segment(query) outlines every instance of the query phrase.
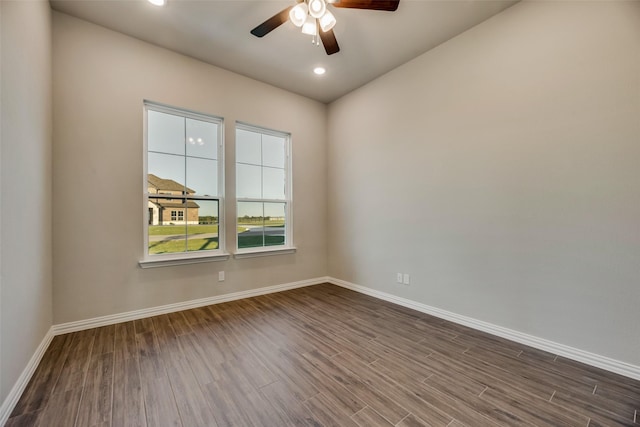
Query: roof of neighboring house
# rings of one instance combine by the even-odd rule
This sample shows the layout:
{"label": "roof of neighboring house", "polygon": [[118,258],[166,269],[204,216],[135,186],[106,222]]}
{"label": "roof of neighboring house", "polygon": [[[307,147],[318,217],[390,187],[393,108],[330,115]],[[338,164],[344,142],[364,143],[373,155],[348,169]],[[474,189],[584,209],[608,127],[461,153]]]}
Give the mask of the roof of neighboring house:
{"label": "roof of neighboring house", "polygon": [[173,180],[169,179],[164,179],[160,178],[153,174],[148,174],[148,182],[149,186],[154,188],[158,191],[185,191],[188,193],[195,193],[195,191]]}
{"label": "roof of neighboring house", "polygon": [[185,208],[185,204],[187,208],[199,208],[199,206],[196,202],[192,201],[187,201],[186,204],[181,202],[172,202],[167,199],[150,199],[149,201],[162,208]]}

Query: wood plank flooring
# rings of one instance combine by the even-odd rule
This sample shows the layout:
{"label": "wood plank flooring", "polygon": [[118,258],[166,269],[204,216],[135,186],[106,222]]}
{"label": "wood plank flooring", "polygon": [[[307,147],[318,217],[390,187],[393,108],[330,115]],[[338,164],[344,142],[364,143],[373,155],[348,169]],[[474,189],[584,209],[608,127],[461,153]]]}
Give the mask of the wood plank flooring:
{"label": "wood plank flooring", "polygon": [[325,283],[315,286],[149,318],[55,337],[6,425],[11,426],[403,426],[640,426],[640,382],[635,381]]}

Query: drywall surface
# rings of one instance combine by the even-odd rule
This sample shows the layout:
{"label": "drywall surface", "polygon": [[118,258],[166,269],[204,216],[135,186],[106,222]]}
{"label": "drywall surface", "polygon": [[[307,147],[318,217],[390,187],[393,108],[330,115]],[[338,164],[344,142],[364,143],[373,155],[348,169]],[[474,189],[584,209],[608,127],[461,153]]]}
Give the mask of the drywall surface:
{"label": "drywall surface", "polygon": [[51,12],[47,1],[1,1],[0,5],[1,25],[1,153],[1,227],[1,263],[0,286],[1,299],[0,322],[0,402],[4,401],[52,324],[51,173],[52,169],[51,130]]}
{"label": "drywall surface", "polygon": [[[54,11],[53,17],[54,85],[54,201],[54,322],[58,324],[267,286],[326,276],[326,106],[322,104]],[[225,121],[225,133],[227,242],[230,250],[234,244],[235,122],[240,121],[292,134],[293,168],[293,216],[295,254],[147,269],[140,269],[138,262],[143,256],[143,103],[144,99],[223,117]],[[225,270],[225,282],[218,282],[218,273]]]}
{"label": "drywall surface", "polygon": [[[640,366],[640,309],[640,2],[567,2],[522,2],[328,106],[329,108],[329,275],[337,278],[625,362]],[[396,272],[410,273],[411,285],[396,284]]]}

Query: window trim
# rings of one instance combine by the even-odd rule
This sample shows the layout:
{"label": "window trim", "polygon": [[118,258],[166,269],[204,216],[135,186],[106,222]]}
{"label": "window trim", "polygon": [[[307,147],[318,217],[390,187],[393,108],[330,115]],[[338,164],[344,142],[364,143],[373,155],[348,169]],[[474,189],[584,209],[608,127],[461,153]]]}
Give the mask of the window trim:
{"label": "window trim", "polygon": [[[295,253],[297,249],[294,244],[293,239],[293,167],[292,160],[293,154],[292,145],[292,134],[288,132],[279,131],[240,121],[235,121],[234,145],[237,146],[236,136],[238,129],[254,132],[258,132],[267,135],[285,138],[285,200],[246,198],[238,198],[236,193],[235,204],[235,209],[234,230],[235,242],[233,255],[235,259],[249,258],[254,257]],[[238,248],[238,202],[259,201],[265,203],[275,202],[276,203],[285,203],[285,245],[277,245],[242,248]],[[234,170],[237,170],[237,159],[234,160]],[[237,181],[236,186],[234,193],[237,191]]]}
{"label": "window trim", "polygon": [[297,248],[293,246],[284,247],[278,246],[267,246],[265,247],[257,247],[247,248],[241,252],[236,252],[232,255],[235,259],[239,259],[259,257],[277,255],[281,255],[292,254],[297,252]]}
{"label": "window trim", "polygon": [[[197,263],[230,259],[226,250],[225,233],[225,179],[224,138],[224,119],[221,117],[150,101],[144,99],[143,104],[143,171],[142,178],[143,192],[142,203],[144,211],[143,218],[143,237],[142,241],[143,251],[143,257],[139,262],[140,267],[145,268]],[[218,204],[218,248],[214,250],[159,254],[149,254],[149,232],[148,205],[149,201],[148,182],[148,110],[218,124],[218,142],[217,153],[218,195],[214,197],[204,197],[198,196],[191,198],[177,196],[186,200],[192,200],[201,198],[209,200],[216,200]]]}

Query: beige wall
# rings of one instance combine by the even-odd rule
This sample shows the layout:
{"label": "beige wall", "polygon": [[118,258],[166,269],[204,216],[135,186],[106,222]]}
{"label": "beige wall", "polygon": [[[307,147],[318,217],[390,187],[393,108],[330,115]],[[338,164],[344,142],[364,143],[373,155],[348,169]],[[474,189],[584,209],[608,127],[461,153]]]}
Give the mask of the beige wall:
{"label": "beige wall", "polygon": [[[334,277],[640,366],[640,309],[640,2],[531,2],[522,2],[329,106],[329,273]],[[396,272],[411,273],[411,286],[395,284]]]}
{"label": "beige wall", "polygon": [[[523,2],[329,106],[329,123],[324,105],[55,12],[53,32],[54,149],[51,171],[49,64],[50,11],[46,2],[0,2],[2,24],[1,269],[0,399],[4,399],[53,320],[55,324],[321,276],[325,274],[638,365],[640,349],[634,326],[639,324],[640,190],[640,124],[639,2]],[[143,252],[142,159],[142,103],[143,98],[225,117],[228,201],[233,199],[234,121],[239,120],[292,133],[294,150],[294,201],[296,254],[144,270],[136,266]],[[411,287],[395,285],[395,272],[411,273]],[[53,191],[53,298],[51,291],[51,195]],[[235,207],[227,202],[226,215],[231,225]],[[226,270],[226,282],[217,283],[217,271]],[[233,243],[233,227],[228,227],[227,241]],[[19,219],[13,206],[21,206]]]}
{"label": "beige wall", "polygon": [[[325,105],[171,52],[54,11],[53,30],[54,69],[54,205],[54,324],[74,321],[271,285],[287,283],[326,275],[326,109]],[[142,120],[144,99],[225,117],[227,202],[225,211],[229,226],[226,235],[229,246],[234,243],[234,124],[236,120],[292,133],[294,188],[294,240],[298,250],[296,254],[140,270],[137,263],[143,256],[143,225],[145,221],[141,199],[143,180]],[[226,281],[217,282],[218,270],[226,270]]]}
{"label": "beige wall", "polygon": [[48,1],[0,1],[1,29],[1,100],[0,235],[0,402],[4,402],[23,370],[52,325],[51,245],[51,14]]}

